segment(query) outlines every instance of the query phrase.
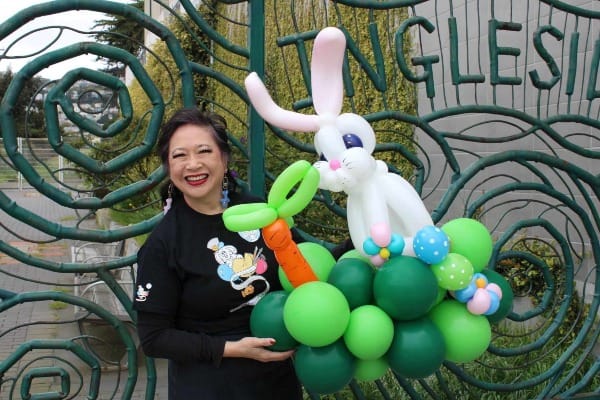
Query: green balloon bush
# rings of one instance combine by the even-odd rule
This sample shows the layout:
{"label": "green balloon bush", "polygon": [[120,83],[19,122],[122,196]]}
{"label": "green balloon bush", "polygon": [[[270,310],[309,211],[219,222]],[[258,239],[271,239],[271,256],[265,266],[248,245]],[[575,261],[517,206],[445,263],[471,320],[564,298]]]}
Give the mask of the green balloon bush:
{"label": "green balloon bush", "polygon": [[[294,362],[298,378],[310,393],[327,394],[339,391],[354,378],[361,381],[378,380],[390,369],[400,376],[413,379],[421,379],[433,374],[445,361],[464,363],[473,361],[486,351],[491,340],[491,324],[500,321],[511,311],[514,296],[508,282],[500,274],[486,268],[492,253],[491,235],[480,222],[466,218],[448,221],[442,228],[450,240],[450,253],[439,263],[429,265],[417,258],[403,255],[391,257],[379,268],[372,267],[369,259],[356,250],[349,251],[336,262],[324,247],[309,242],[297,245],[319,279],[293,288],[281,270],[280,277],[284,290],[269,293],[256,305],[251,315],[251,334],[260,337],[274,337],[277,343],[270,349],[278,351],[296,348]],[[503,293],[499,309],[489,316],[471,314],[465,304],[451,298],[448,292],[464,288],[469,284],[475,272],[482,272],[491,283],[496,283]]]}

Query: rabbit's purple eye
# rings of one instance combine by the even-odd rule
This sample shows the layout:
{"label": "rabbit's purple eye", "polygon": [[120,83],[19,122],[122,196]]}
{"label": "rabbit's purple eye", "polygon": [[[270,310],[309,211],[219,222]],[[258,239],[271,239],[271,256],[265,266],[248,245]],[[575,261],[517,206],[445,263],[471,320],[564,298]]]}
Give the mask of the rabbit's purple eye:
{"label": "rabbit's purple eye", "polygon": [[324,154],[322,152],[319,156],[319,161],[326,161],[324,162],[328,161]]}
{"label": "rabbit's purple eye", "polygon": [[345,146],[347,149],[357,147],[363,147],[363,143],[359,136],[355,134],[349,133],[350,134],[345,134],[343,135],[343,139]]}

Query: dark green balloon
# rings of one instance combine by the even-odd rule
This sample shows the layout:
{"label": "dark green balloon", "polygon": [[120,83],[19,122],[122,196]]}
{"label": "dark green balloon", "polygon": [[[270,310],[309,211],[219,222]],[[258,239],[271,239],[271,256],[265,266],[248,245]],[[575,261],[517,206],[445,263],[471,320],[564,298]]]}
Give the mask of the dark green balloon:
{"label": "dark green balloon", "polygon": [[493,314],[487,316],[490,323],[496,323],[504,319],[512,310],[514,298],[514,294],[510,285],[510,284],[502,275],[495,271],[487,269],[484,269],[481,273],[485,275],[490,283],[495,283],[502,289],[502,298],[498,310]]}
{"label": "dark green balloon", "polygon": [[336,392],[340,390],[350,382],[354,375],[355,371],[355,359],[345,346],[343,340],[339,340],[329,345],[321,347],[311,347],[304,345],[300,345],[296,351],[294,358],[294,363],[297,376],[300,381],[307,391],[320,394],[327,394]]}
{"label": "dark green balloon", "polygon": [[356,258],[345,258],[339,260],[333,267],[329,274],[327,282],[339,289],[343,293],[347,300],[351,309],[364,305],[371,304],[373,295],[373,286],[374,270],[366,261]]}
{"label": "dark green balloon", "polygon": [[416,320],[396,323],[394,329],[394,337],[391,345],[386,355],[390,368],[400,375],[410,378],[424,378],[435,372],[442,364],[444,360],[446,349],[443,335],[436,325],[427,316]]}
{"label": "dark green balloon", "polygon": [[427,264],[414,257],[404,256],[396,256],[387,261],[376,272],[373,284],[375,303],[394,319],[403,321],[412,320],[424,316],[435,303],[438,293],[437,279]]}
{"label": "dark green balloon", "polygon": [[255,306],[250,317],[250,328],[253,336],[264,338],[274,338],[277,342],[268,348],[274,351],[284,351],[292,349],[296,347],[298,343],[289,333],[284,325],[283,314],[284,305],[288,295],[285,291],[273,291],[264,296]]}

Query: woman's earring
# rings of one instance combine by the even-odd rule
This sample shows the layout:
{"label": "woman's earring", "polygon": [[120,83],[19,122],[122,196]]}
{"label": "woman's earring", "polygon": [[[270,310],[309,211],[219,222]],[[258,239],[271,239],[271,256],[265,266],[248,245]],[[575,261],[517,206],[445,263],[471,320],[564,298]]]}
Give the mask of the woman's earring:
{"label": "woman's earring", "polygon": [[227,208],[230,201],[230,199],[228,195],[229,191],[229,186],[228,177],[226,173],[223,178],[222,185],[222,195],[220,201],[221,205],[223,209]]}
{"label": "woman's earring", "polygon": [[173,189],[174,191],[173,183],[171,182],[168,187],[168,196],[166,200],[165,201],[165,205],[163,208],[163,215],[167,213],[170,209],[172,204],[173,198]]}

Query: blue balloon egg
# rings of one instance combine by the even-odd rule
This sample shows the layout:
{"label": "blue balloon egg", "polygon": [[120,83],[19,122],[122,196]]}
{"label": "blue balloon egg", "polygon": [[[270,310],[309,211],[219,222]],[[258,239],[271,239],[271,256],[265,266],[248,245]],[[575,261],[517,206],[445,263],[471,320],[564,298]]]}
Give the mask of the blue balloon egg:
{"label": "blue balloon egg", "polygon": [[488,294],[490,295],[491,303],[489,309],[483,314],[486,315],[491,315],[495,313],[499,308],[500,304],[500,299],[498,295],[494,292],[490,290],[488,290]]}
{"label": "blue balloon egg", "polygon": [[418,231],[413,240],[413,249],[417,257],[424,262],[428,264],[437,264],[445,259],[449,251],[449,240],[446,234],[440,228],[433,226],[426,226]]}
{"label": "blue balloon egg", "polygon": [[391,240],[389,245],[388,246],[388,250],[389,248],[391,254],[395,256],[396,255],[401,255],[404,250],[405,244],[404,238],[401,236],[396,234],[392,234]]}
{"label": "blue balloon egg", "polygon": [[375,255],[379,253],[380,249],[380,247],[374,242],[372,238],[368,237],[364,242],[363,245],[363,249],[366,254],[371,255]]}
{"label": "blue balloon egg", "polygon": [[477,289],[477,287],[474,283],[470,283],[467,287],[462,289],[451,292],[452,296],[458,301],[462,303],[465,303],[473,297]]}

